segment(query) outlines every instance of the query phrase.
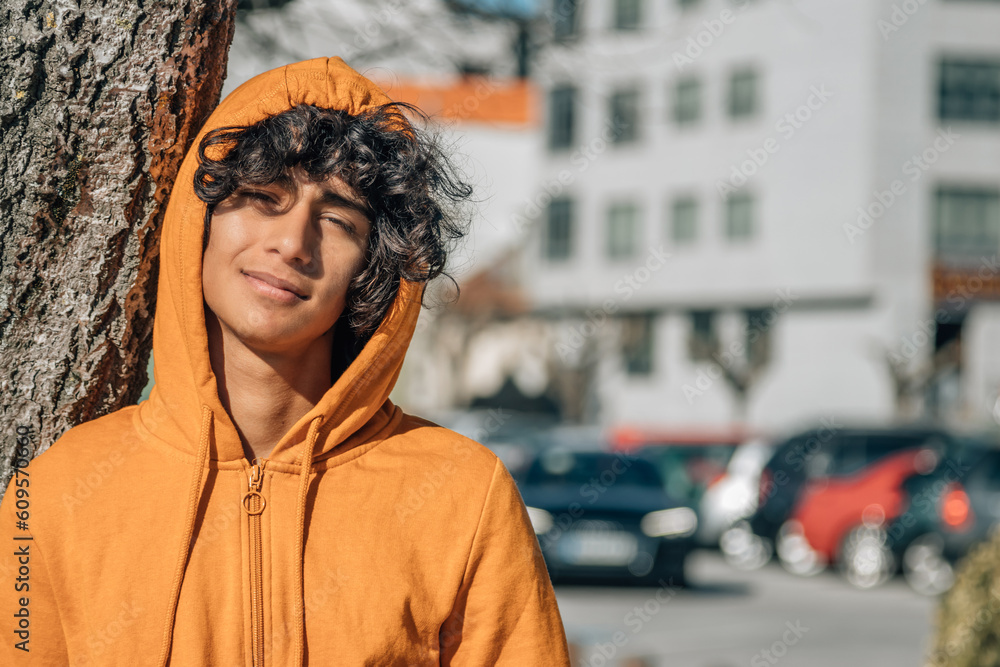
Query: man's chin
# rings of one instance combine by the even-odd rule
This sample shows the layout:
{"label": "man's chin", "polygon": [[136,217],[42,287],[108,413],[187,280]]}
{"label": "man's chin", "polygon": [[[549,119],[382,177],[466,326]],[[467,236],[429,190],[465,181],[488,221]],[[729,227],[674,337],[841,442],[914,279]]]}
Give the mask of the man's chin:
{"label": "man's chin", "polygon": [[300,329],[268,329],[263,331],[258,328],[251,331],[234,331],[233,336],[242,346],[260,356],[297,356],[309,353],[310,349],[329,348],[330,332],[319,336],[304,336]]}

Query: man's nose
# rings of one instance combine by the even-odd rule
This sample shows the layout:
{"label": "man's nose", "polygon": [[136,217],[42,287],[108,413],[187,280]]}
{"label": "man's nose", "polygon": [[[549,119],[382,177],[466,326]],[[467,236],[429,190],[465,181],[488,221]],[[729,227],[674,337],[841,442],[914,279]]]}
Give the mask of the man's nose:
{"label": "man's nose", "polygon": [[269,244],[268,249],[279,253],[286,262],[301,264],[303,268],[310,268],[315,261],[316,241],[313,214],[309,206],[305,203],[298,203],[274,219],[268,240]]}

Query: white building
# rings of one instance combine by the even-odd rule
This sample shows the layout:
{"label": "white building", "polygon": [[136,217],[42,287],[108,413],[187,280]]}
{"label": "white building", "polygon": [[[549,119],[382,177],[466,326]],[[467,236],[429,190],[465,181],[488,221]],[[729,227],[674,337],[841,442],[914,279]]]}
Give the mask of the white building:
{"label": "white building", "polygon": [[[936,405],[943,416],[968,423],[988,421],[1000,384],[1000,305],[1000,208],[1000,3],[965,0],[590,0],[556,0],[549,13],[559,43],[546,51],[538,72],[545,95],[547,145],[538,186],[510,223],[525,230],[524,283],[539,315],[551,317],[562,333],[555,352],[568,363],[591,343],[598,368],[594,389],[594,421],[696,428],[741,423],[768,430],[823,418],[883,420]],[[749,386],[743,403],[720,368]]]}

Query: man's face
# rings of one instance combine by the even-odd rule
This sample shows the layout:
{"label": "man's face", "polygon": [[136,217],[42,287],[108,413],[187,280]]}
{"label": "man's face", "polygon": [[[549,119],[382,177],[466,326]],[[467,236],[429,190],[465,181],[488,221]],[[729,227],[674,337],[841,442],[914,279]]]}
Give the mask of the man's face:
{"label": "man's face", "polygon": [[224,336],[234,336],[248,347],[260,352],[279,353],[302,351],[331,330],[345,307],[345,297],[350,282],[364,267],[370,224],[366,203],[337,176],[320,183],[310,182],[303,168],[296,166],[289,183],[242,186],[213,209],[207,246],[203,255],[203,288],[206,305],[218,319]]}

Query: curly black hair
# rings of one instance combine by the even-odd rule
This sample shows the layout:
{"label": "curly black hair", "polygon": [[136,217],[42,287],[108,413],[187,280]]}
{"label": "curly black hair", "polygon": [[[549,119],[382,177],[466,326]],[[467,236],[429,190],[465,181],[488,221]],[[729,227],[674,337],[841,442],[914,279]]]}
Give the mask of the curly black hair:
{"label": "curly black hair", "polygon": [[[355,115],[343,111],[301,104],[249,126],[225,126],[208,132],[198,146],[199,166],[194,177],[195,194],[207,204],[205,242],[214,208],[243,185],[266,185],[290,176],[291,170],[300,165],[316,183],[337,175],[366,201],[373,217],[369,235],[367,264],[349,285],[345,309],[334,336],[351,335],[347,363],[360,351],[387,313],[398,292],[400,278],[423,283],[443,274],[450,279],[444,268],[453,242],[466,235],[469,218],[463,205],[471,198],[472,188],[461,176],[443,149],[439,138],[415,126],[410,119],[427,122],[428,117],[412,104],[390,102]],[[216,145],[228,149],[220,159],[211,159],[205,151]]]}

